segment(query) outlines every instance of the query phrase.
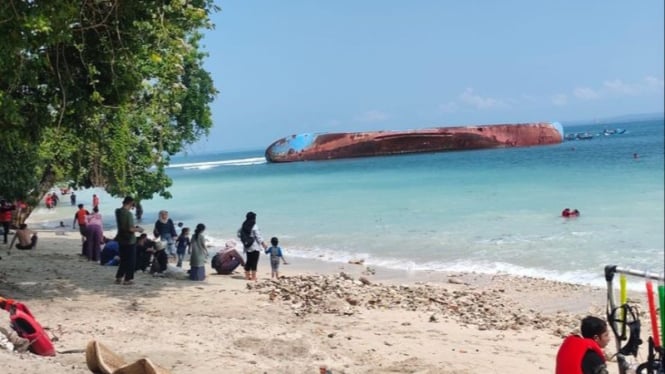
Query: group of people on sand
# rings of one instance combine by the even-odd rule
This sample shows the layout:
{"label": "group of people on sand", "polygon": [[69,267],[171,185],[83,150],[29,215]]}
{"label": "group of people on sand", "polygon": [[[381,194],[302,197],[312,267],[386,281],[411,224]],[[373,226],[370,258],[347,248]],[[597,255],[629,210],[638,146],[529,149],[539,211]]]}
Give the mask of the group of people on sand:
{"label": "group of people on sand", "polygon": [[101,246],[104,242],[103,227],[103,222],[101,213],[100,213],[98,204],[94,205],[92,213],[85,209],[84,204],[78,204],[78,209],[75,213],[72,225],[72,229],[75,229],[77,224],[81,235],[82,244],[81,255],[86,257],[89,261],[99,261],[101,254]]}
{"label": "group of people on sand", "polygon": [[[203,258],[202,268],[207,251],[202,233],[205,229],[205,224],[198,224],[190,241],[189,234],[189,228],[182,228],[180,236],[176,234],[174,222],[168,217],[168,211],[160,211],[153,232],[155,241],[148,239],[142,227],[135,225],[134,216],[131,211],[135,206],[134,198],[128,196],[123,199],[122,206],[115,211],[117,230],[116,240],[118,247],[117,257],[118,267],[115,278],[115,284],[130,285],[134,283],[134,275],[137,270],[145,271],[148,267],[153,275],[163,275],[167,269],[169,257],[178,259],[177,267],[181,267],[186,252],[191,254],[190,263],[189,278],[193,280],[203,280],[205,272],[199,269],[200,258]],[[178,250],[174,249],[177,244]]]}
{"label": "group of people on sand", "polygon": [[[206,226],[202,223],[197,224],[190,238],[190,228],[178,224],[181,230],[179,235],[176,230],[176,226],[166,210],[160,211],[153,230],[154,240],[148,239],[143,227],[136,225],[131,210],[135,208],[134,199],[129,196],[124,198],[121,208],[115,210],[117,234],[114,240],[117,244],[117,266],[115,284],[133,285],[134,273],[138,270],[145,271],[149,266],[151,274],[162,275],[168,268],[169,259],[176,264],[176,268],[181,268],[186,255],[190,255],[189,262],[188,279],[200,282],[206,278],[205,267],[209,255],[205,235]],[[236,250],[234,240],[227,241],[224,248],[212,257],[212,267],[220,274],[230,274],[240,265],[244,266],[246,280],[255,280],[259,256],[262,250],[271,257],[272,277],[279,278],[279,262],[287,263],[284,257],[277,238],[273,236],[270,247],[266,244],[256,223],[256,214],[248,211],[246,218],[238,232],[238,237],[246,237],[243,247],[246,259]]]}

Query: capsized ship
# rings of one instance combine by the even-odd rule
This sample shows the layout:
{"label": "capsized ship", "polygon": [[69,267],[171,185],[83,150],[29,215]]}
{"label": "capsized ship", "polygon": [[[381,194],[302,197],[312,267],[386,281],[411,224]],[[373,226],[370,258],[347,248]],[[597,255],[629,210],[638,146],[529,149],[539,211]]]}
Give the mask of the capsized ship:
{"label": "capsized ship", "polygon": [[343,133],[306,133],[293,135],[277,140],[266,149],[265,156],[269,162],[288,162],[376,156],[412,153],[519,147],[556,144],[561,143],[564,137],[563,127],[557,122],[481,125],[457,127],[443,127],[398,131],[382,131]]}

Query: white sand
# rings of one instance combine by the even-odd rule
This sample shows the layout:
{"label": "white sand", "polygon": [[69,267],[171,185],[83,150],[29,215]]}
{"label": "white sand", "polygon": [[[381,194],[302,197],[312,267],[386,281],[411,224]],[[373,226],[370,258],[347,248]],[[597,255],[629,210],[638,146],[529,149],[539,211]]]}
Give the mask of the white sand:
{"label": "white sand", "polygon": [[[208,279],[203,282],[157,278],[141,273],[136,274],[136,285],[126,286],[113,284],[116,267],[103,267],[79,257],[80,241],[78,234],[69,230],[64,237],[41,231],[38,250],[7,253],[5,245],[0,248],[0,296],[24,302],[53,338],[58,352],[84,349],[88,341],[96,339],[131,361],[145,356],[176,373],[315,373],[324,364],[334,373],[553,373],[554,359],[562,336],[573,330],[581,316],[591,313],[602,316],[605,303],[605,290],[525,278],[471,274],[407,273],[377,269],[375,274],[362,274],[367,271],[362,265],[334,264],[289,258],[292,263],[282,267],[283,273],[292,280],[301,274],[338,274],[341,270],[357,280],[362,275],[373,284],[366,287],[349,281],[349,290],[361,302],[354,307],[330,293],[321,297],[348,309],[351,313],[311,313],[297,316],[298,307],[279,297],[270,297],[270,267],[266,256],[262,256],[259,267],[259,282],[249,289],[240,271],[230,276],[216,275],[208,265]],[[88,373],[83,353],[58,354],[54,358],[0,351],[3,373]],[[414,298],[414,311],[395,304],[372,308],[363,303],[367,290],[381,290],[388,300],[390,285],[406,284],[405,290],[394,292],[403,298],[418,281],[431,285],[431,300]],[[487,311],[478,306],[480,315],[466,315],[464,302],[457,300],[461,294],[469,294],[477,300],[493,300]],[[517,311],[530,317],[528,324],[500,329],[490,322],[508,317]],[[486,326],[461,321],[465,319],[485,321]],[[610,373],[618,372],[616,364],[609,363]],[[606,353],[613,353],[614,345],[611,341]],[[541,326],[533,326],[541,318],[546,322]],[[377,288],[376,281],[385,284],[385,288]],[[640,349],[646,357],[646,346]]]}

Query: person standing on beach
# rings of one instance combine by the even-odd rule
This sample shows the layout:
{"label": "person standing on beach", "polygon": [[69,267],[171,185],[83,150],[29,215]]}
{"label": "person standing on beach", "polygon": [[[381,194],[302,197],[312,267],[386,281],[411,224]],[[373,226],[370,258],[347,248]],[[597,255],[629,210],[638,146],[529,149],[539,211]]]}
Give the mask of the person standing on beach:
{"label": "person standing on beach", "polygon": [[135,213],[136,221],[141,223],[143,214],[143,209],[141,203],[139,202],[138,201],[135,205]]}
{"label": "person standing on beach", "polygon": [[103,227],[102,216],[99,212],[98,206],[93,208],[93,213],[86,217],[86,255],[88,260],[95,261],[99,259],[101,251],[101,244],[103,241]]}
{"label": "person standing on beach", "polygon": [[119,250],[120,262],[116,277],[115,283],[119,284],[123,283],[123,276],[125,285],[132,285],[133,281],[136,264],[136,232],[140,233],[144,232],[143,228],[134,225],[134,218],[131,210],[134,204],[134,199],[128,195],[123,201],[121,208],[116,209],[115,213],[117,226],[117,234],[115,239],[119,244]]}
{"label": "person standing on beach", "polygon": [[15,210],[15,206],[3,199],[0,202],[0,223],[2,223],[3,230],[4,244],[8,244],[8,236],[11,224],[12,218],[12,212]]}
{"label": "person standing on beach", "polygon": [[265,254],[270,255],[271,271],[271,278],[279,279],[279,270],[280,258],[284,264],[288,264],[283,256],[282,252],[281,247],[278,246],[279,242],[277,237],[271,237],[271,247],[265,250]]}
{"label": "person standing on beach", "polygon": [[76,196],[75,192],[72,191],[72,192],[70,196],[70,200],[71,206],[75,206],[76,204]]}
{"label": "person standing on beach", "polygon": [[258,262],[261,249],[267,249],[267,245],[263,240],[258,226],[256,223],[256,214],[250,211],[246,214],[246,218],[238,232],[238,236],[243,244],[244,250],[246,254],[247,258],[245,262],[245,276],[246,280],[252,280],[256,281],[256,275]]}
{"label": "person standing on beach", "polygon": [[191,246],[190,269],[189,274],[190,280],[199,281],[203,281],[205,278],[205,264],[208,254],[203,233],[205,229],[205,224],[199,223],[196,227],[193,235],[191,239]]}
{"label": "person standing on beach", "polygon": [[153,234],[155,238],[159,238],[161,241],[166,242],[166,247],[169,257],[176,258],[175,241],[177,234],[175,228],[175,224],[169,216],[168,211],[164,210],[160,210],[158,219],[155,223]]}
{"label": "person standing on beach", "polygon": [[556,356],[556,374],[571,374],[575,373],[586,374],[606,374],[608,373],[605,361],[605,356],[602,349],[606,347],[610,339],[607,323],[602,319],[592,316],[588,316],[581,320],[581,336],[577,335],[572,335],[565,338]]}
{"label": "person standing on beach", "polygon": [[93,209],[98,207],[100,203],[100,201],[99,197],[95,194],[93,194],[92,199],[92,203]]}
{"label": "person standing on beach", "polygon": [[81,249],[81,256],[86,256],[86,233],[87,217],[90,213],[84,208],[84,204],[79,204],[78,209],[75,213],[72,227],[74,230],[77,222],[79,226],[79,231],[81,235],[82,248]]}

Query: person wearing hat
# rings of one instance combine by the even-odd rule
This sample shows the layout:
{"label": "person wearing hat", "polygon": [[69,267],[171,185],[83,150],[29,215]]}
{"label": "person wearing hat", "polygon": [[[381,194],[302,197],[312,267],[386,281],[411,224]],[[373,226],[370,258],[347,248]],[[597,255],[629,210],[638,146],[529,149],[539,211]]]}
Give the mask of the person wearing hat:
{"label": "person wearing hat", "polygon": [[134,206],[134,199],[130,196],[123,198],[122,207],[115,210],[115,214],[117,226],[117,234],[115,239],[119,244],[119,253],[120,261],[116,277],[115,283],[129,285],[133,284],[134,275],[136,264],[136,232],[141,233],[145,230],[134,224],[134,218],[131,210]]}
{"label": "person wearing hat", "polygon": [[261,249],[266,250],[267,246],[262,237],[256,221],[256,213],[250,211],[246,214],[246,218],[238,232],[238,236],[243,244],[244,250],[246,254],[247,258],[245,262],[245,278],[248,280],[252,280],[256,281],[256,275],[258,262]]}

